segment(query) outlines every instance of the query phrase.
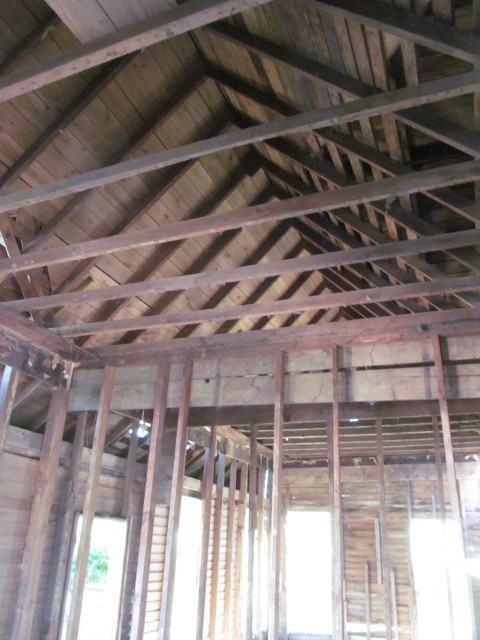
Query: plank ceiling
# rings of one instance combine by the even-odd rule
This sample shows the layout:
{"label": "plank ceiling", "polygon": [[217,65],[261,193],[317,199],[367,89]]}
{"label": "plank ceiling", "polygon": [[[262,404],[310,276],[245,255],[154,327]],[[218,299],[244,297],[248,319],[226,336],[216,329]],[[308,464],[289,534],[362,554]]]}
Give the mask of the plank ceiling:
{"label": "plank ceiling", "polygon": [[[480,50],[449,55],[445,48],[425,41],[398,17],[412,15],[435,29],[454,24],[459,41],[476,27],[472,4],[447,0],[385,0],[376,6],[366,0],[330,2],[277,0],[0,103],[0,196],[45,184],[220,134],[377,94],[472,72]],[[20,208],[0,217],[3,259],[46,248],[54,249],[126,232],[155,229],[168,223],[230,212],[245,207],[431,169],[439,169],[480,157],[477,94],[457,90],[425,106],[352,120],[338,125],[237,147],[63,197]],[[480,261],[475,248],[467,247],[308,271],[103,301],[93,301],[31,311],[35,321],[71,336],[69,327],[96,322],[96,330],[77,333],[76,344],[90,347],[369,318],[478,306],[478,281],[470,286],[444,285],[447,278],[478,275]],[[158,245],[140,246],[83,260],[57,262],[28,271],[1,270],[0,298],[5,302],[78,291],[87,293],[105,287],[303,257],[476,228],[479,218],[476,183],[472,180],[433,191],[375,200],[279,221],[202,235]],[[0,69],[5,75],[175,6],[174,0],[5,0],[0,7]],[[187,323],[188,313],[203,309],[224,308],[389,286],[440,281],[437,289],[422,288],[422,295],[386,296],[377,302],[341,303],[331,307],[263,314],[206,322]],[[44,421],[44,398],[38,388],[14,413],[13,422],[39,429]],[[115,321],[178,313],[182,322],[143,330],[115,330]],[[402,13],[390,15],[391,6]]]}

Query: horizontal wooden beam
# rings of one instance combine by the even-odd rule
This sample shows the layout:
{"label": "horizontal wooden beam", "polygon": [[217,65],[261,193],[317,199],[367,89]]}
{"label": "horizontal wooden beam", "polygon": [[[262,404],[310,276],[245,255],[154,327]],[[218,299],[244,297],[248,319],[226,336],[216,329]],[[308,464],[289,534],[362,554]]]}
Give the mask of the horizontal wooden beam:
{"label": "horizontal wooden beam", "polygon": [[[410,402],[398,401],[374,402],[342,402],[339,406],[339,415],[341,420],[348,420],[352,418],[362,420],[374,419],[378,417],[386,418],[410,418],[423,417],[431,419],[432,415],[438,414],[438,400],[415,400]],[[221,425],[233,425],[247,429],[253,424],[271,428],[273,424],[273,404],[258,405],[219,407],[191,407],[189,414],[189,426],[194,427],[214,424],[218,421]],[[331,403],[312,403],[296,404],[286,403],[284,418],[286,424],[296,423],[324,422],[331,418]],[[449,408],[451,415],[474,415],[480,413],[480,398],[449,399]],[[167,409],[166,418],[166,427],[175,427],[178,409]]]}
{"label": "horizontal wooden beam", "polygon": [[[453,165],[372,182],[354,184],[340,189],[332,190],[244,208],[214,216],[165,224],[158,228],[132,232],[51,249],[0,261],[0,274],[7,274],[39,267],[79,260],[94,256],[114,253],[135,247],[148,246],[225,231],[231,229],[287,219],[320,211],[332,211],[349,205],[360,204],[394,196],[399,197],[427,189],[463,183],[480,178],[480,161],[470,161]],[[432,242],[432,238],[422,238],[419,242]],[[453,238],[455,234],[449,234]]]}
{"label": "horizontal wooden beam", "polygon": [[[471,72],[378,94],[263,124],[188,144],[169,150],[147,155],[51,183],[13,193],[0,197],[0,214],[23,207],[94,188],[206,155],[282,136],[338,125],[430,103],[473,92],[477,90],[480,84],[480,70]],[[197,0],[190,0],[183,7]]]}
{"label": "horizontal wooden beam", "polygon": [[316,295],[306,297],[286,299],[235,306],[156,315],[138,318],[129,318],[59,327],[49,330],[54,334],[66,337],[75,337],[106,332],[111,333],[122,331],[151,329],[166,326],[179,326],[204,322],[220,322],[235,319],[283,314],[341,307],[434,295],[444,295],[462,291],[473,291],[480,288],[480,276],[475,275],[456,278],[444,278],[440,280],[426,281],[383,287]]}
{"label": "horizontal wooden beam", "polygon": [[334,16],[355,20],[375,29],[387,32],[400,38],[451,56],[476,64],[480,63],[480,47],[475,33],[452,27],[440,21],[417,16],[412,12],[393,7],[383,3],[370,0],[305,0],[310,4],[323,11],[327,11]]}
{"label": "horizontal wooden beam", "polygon": [[88,359],[92,359],[92,355],[61,338],[52,334],[47,330],[39,326],[16,313],[2,307],[0,311],[0,363],[18,369],[24,373],[44,382],[54,388],[68,388],[71,378],[74,363],[82,362]]}
{"label": "horizontal wooden beam", "polygon": [[[61,294],[5,302],[0,306],[18,311],[45,308],[53,308],[67,305],[96,302],[104,300],[177,290],[251,279],[262,278],[296,272],[318,270],[429,252],[438,250],[476,245],[480,240],[480,229],[475,229],[413,239],[337,251],[325,254],[284,260],[273,261],[218,271],[191,274],[143,282]],[[227,225],[236,226],[235,216],[231,213],[227,218]],[[224,214],[219,214],[209,219],[199,219],[214,223]],[[324,192],[317,195],[341,194],[341,189],[330,192]],[[270,207],[270,204],[252,208],[254,212],[262,207]],[[363,185],[374,189],[378,183]],[[281,205],[292,201],[287,200],[271,206]],[[196,221],[192,221],[187,225],[194,225]]]}
{"label": "horizontal wooden beam", "polygon": [[94,67],[108,61],[139,50],[218,20],[262,4],[270,0],[190,0],[187,2],[170,8],[154,17],[149,17],[137,23],[125,27],[75,47],[58,55],[16,71],[4,77],[0,82],[0,102],[10,100],[20,95]]}
{"label": "horizontal wooden beam", "polygon": [[[161,341],[147,344],[119,345],[99,347],[88,351],[97,356],[102,363],[135,364],[155,363],[160,353],[175,360],[182,360],[186,357],[218,357],[225,356],[236,357],[245,356],[250,357],[254,354],[274,353],[280,349],[291,351],[316,349],[334,344],[376,343],[409,339],[422,339],[430,335],[463,335],[480,333],[480,310],[469,308],[429,312],[325,324],[229,334]],[[82,366],[98,368],[98,364],[92,362]]]}

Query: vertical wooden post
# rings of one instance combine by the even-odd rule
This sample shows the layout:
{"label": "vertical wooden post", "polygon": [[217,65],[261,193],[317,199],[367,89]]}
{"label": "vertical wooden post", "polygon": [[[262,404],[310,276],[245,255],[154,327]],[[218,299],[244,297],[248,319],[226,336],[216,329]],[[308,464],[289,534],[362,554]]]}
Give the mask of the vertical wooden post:
{"label": "vertical wooden post", "polygon": [[100,475],[107,427],[115,374],[115,368],[109,366],[105,368],[96,421],[89,472],[87,478],[84,504],[83,509],[83,521],[79,541],[76,562],[66,634],[66,640],[77,640],[79,629],[84,588],[86,576],[92,526],[95,513],[96,496]]}
{"label": "vertical wooden post", "polygon": [[435,456],[435,462],[437,478],[439,502],[439,509],[442,522],[445,522],[446,518],[445,498],[445,494],[443,476],[443,469],[441,452],[438,419],[435,414],[432,418],[432,429],[434,438]]}
{"label": "vertical wooden post", "polygon": [[262,639],[262,627],[263,593],[262,589],[263,583],[263,575],[264,567],[262,550],[263,546],[264,518],[264,509],[265,473],[265,469],[259,469],[257,507],[257,567],[256,574],[257,594],[256,609],[255,632],[257,638]]}
{"label": "vertical wooden post", "polygon": [[241,630],[240,607],[243,566],[243,551],[244,529],[245,521],[247,478],[248,471],[247,464],[241,464],[239,497],[238,504],[237,529],[235,559],[235,574],[234,597],[233,626],[233,638],[241,638],[243,634]]}
{"label": "vertical wooden post", "polygon": [[125,555],[122,576],[122,584],[120,598],[120,603],[117,627],[117,636],[121,637],[122,630],[124,623],[129,625],[130,621],[124,619],[128,614],[131,593],[127,593],[127,586],[130,573],[135,569],[137,559],[132,551],[132,539],[134,527],[134,500],[138,445],[138,430],[134,423],[130,437],[127,459],[127,463],[122,501],[122,516],[127,522],[126,554]]}
{"label": "vertical wooden post", "polygon": [[152,542],[159,470],[159,461],[161,455],[170,368],[170,363],[163,363],[158,369],[154,395],[154,407],[149,448],[142,513],[142,523],[141,527],[132,614],[130,640],[142,640],[144,635],[145,615]]}
{"label": "vertical wooden post", "polygon": [[[435,414],[432,418],[432,429],[434,437],[435,456],[435,460],[437,479],[440,517],[442,525],[445,546],[447,543],[446,518],[446,510],[445,495],[443,475],[443,469],[441,453],[439,428],[437,416]],[[450,634],[453,638],[453,626],[454,612],[452,586],[449,577],[448,567],[446,567],[446,576],[448,596]]]}
{"label": "vertical wooden post", "polygon": [[369,564],[367,561],[364,566],[365,597],[365,612],[366,634],[366,639],[371,640],[371,616],[370,577]]}
{"label": "vertical wooden post", "polygon": [[391,598],[392,592],[391,581],[391,574],[389,566],[388,541],[388,536],[386,510],[385,476],[384,467],[383,430],[381,419],[377,417],[376,424],[378,453],[377,458],[377,464],[379,488],[379,519],[380,541],[381,567],[381,571],[384,594],[384,609],[386,633],[385,640],[392,640],[392,602]]}
{"label": "vertical wooden post", "polygon": [[6,436],[13,407],[19,375],[19,371],[9,366],[5,366],[0,387],[0,456],[2,455],[4,448]]}
{"label": "vertical wooden post", "polygon": [[438,395],[444,447],[447,475],[447,481],[449,489],[449,494],[453,519],[461,529],[459,530],[463,531],[460,497],[459,495],[456,475],[455,462],[453,452],[451,430],[444,376],[443,362],[442,360],[440,338],[437,336],[432,339]]}
{"label": "vertical wooden post", "polygon": [[333,640],[345,640],[345,608],[343,543],[342,502],[340,468],[340,441],[339,406],[339,376],[338,353],[336,345],[332,350],[332,418],[329,448],[330,454],[329,471],[330,498],[332,517],[332,535],[333,565],[332,569],[333,583]]}
{"label": "vertical wooden post", "polygon": [[88,414],[83,412],[78,415],[67,480],[64,485],[59,513],[55,530],[53,548],[55,552],[51,562],[47,585],[47,593],[43,612],[42,631],[42,637],[46,640],[55,640],[58,635],[60,623],[62,619],[62,606],[69,564],[70,547],[75,517],[75,506],[78,493],[80,470]]}
{"label": "vertical wooden post", "polygon": [[172,481],[166,541],[161,604],[158,636],[158,640],[169,640],[172,613],[177,549],[177,543],[185,467],[189,407],[191,388],[193,364],[192,360],[188,360],[184,365],[182,394],[180,399],[175,447],[175,453],[172,476]]}
{"label": "vertical wooden post", "polygon": [[[439,404],[442,429],[448,486],[452,517],[458,531],[457,537],[458,553],[464,564],[466,560],[465,538],[464,534],[460,494],[458,488],[453,450],[450,420],[446,392],[444,371],[442,358],[440,336],[433,336],[432,341]],[[470,594],[471,626],[472,632],[468,638],[462,638],[462,640],[468,640],[474,637],[475,622],[471,596],[470,584],[465,571],[465,578]],[[453,629],[453,636],[457,638],[455,629]]]}
{"label": "vertical wooden post", "polygon": [[286,536],[282,534],[286,531],[287,510],[285,505],[282,505],[282,525],[281,548],[281,572],[280,574],[281,578],[280,582],[281,586],[280,619],[281,638],[285,640],[288,638],[287,602],[287,561]]}
{"label": "vertical wooden post", "polygon": [[216,436],[217,428],[214,424],[210,429],[209,445],[205,452],[204,468],[202,488],[202,530],[200,548],[200,554],[198,576],[198,596],[197,609],[196,640],[202,640],[204,627],[208,563],[208,553],[210,534],[210,530],[212,507],[212,499],[214,479],[216,450]]}
{"label": "vertical wooden post", "polygon": [[249,517],[248,572],[247,606],[246,623],[246,640],[252,640],[253,634],[253,602],[254,580],[255,556],[255,532],[257,525],[257,445],[258,425],[251,425],[250,438],[249,480]]}
{"label": "vertical wooden post", "polygon": [[216,491],[212,553],[211,586],[210,605],[209,628],[209,638],[215,639],[216,627],[218,590],[221,538],[221,533],[223,509],[223,494],[225,475],[225,455],[219,452],[217,466]]}
{"label": "vertical wooden post", "polygon": [[11,640],[30,640],[37,592],[49,518],[52,504],[57,474],[61,443],[63,434],[68,405],[68,392],[64,390],[58,390],[53,392],[49,410],[36,479],[35,492],[31,508],[19,578],[16,602],[11,633]]}
{"label": "vertical wooden post", "polygon": [[273,471],[271,509],[271,547],[270,570],[269,605],[268,628],[268,640],[278,640],[280,621],[280,610],[281,598],[280,587],[282,518],[282,471],[283,449],[283,428],[284,394],[285,354],[282,350],[277,357],[275,371],[274,423]]}
{"label": "vertical wooden post", "polygon": [[155,515],[155,507],[157,500],[157,488],[163,437],[165,430],[165,412],[167,405],[168,382],[170,371],[170,363],[166,362],[159,366],[153,400],[153,415],[148,453],[147,472],[145,480],[145,489],[143,497],[142,518],[142,524],[140,530],[140,540],[138,550],[137,569],[135,577],[135,589],[133,598],[132,617],[132,622],[130,634],[130,640],[142,640],[145,623],[145,611],[147,602],[148,578],[152,548],[153,527]]}
{"label": "vertical wooden post", "polygon": [[[409,592],[409,601],[410,623],[411,627],[410,632],[412,640],[417,640],[417,611],[415,591],[411,550],[411,539],[409,534],[408,539],[408,565],[409,587],[408,594]],[[410,481],[407,481],[406,485],[406,489],[408,524],[408,532],[410,528],[413,517],[411,488]]]}
{"label": "vertical wooden post", "polygon": [[138,446],[138,437],[137,428],[133,425],[130,439],[128,453],[123,496],[122,501],[122,517],[127,519],[131,517],[132,509],[132,497],[134,488],[136,469],[136,461]]}
{"label": "vertical wooden post", "polygon": [[237,461],[233,459],[230,466],[230,476],[228,504],[227,527],[225,583],[224,618],[223,636],[225,639],[230,638],[232,606],[231,608],[232,596],[233,557],[234,533],[235,509],[237,471]]}

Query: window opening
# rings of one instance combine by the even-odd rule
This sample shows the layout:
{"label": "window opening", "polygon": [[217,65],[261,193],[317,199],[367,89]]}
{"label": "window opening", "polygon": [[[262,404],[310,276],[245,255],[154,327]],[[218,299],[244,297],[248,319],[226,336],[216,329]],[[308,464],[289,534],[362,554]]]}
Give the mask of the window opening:
{"label": "window opening", "polygon": [[287,625],[289,634],[332,635],[332,581],[331,570],[332,558],[330,513],[320,511],[300,511],[290,510],[287,514],[286,536],[287,568]]}
{"label": "window opening", "polygon": [[[83,596],[78,640],[115,640],[117,636],[118,619],[126,546],[127,524],[125,520],[97,516],[93,520],[85,586]],[[60,638],[64,640],[66,633],[78,548],[83,519],[82,515],[78,515],[75,530],[75,542],[72,565],[66,596],[65,610]]]}
{"label": "window opening", "polygon": [[[458,638],[472,638],[472,628],[469,592],[465,559],[463,557],[461,534],[456,524],[451,520],[447,520],[445,524],[440,520],[416,518],[412,520],[410,531],[412,561],[416,594],[417,612],[418,640],[449,640],[453,637]],[[451,621],[448,582],[449,576],[453,616]]]}

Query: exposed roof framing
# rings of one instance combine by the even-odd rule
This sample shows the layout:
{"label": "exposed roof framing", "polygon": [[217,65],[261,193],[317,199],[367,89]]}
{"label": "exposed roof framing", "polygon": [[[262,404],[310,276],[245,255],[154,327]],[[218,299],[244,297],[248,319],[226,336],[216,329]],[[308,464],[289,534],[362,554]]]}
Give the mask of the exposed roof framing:
{"label": "exposed roof framing", "polygon": [[[480,136],[474,96],[480,88],[480,48],[473,32],[473,7],[444,0],[389,3],[363,0],[190,0],[172,8],[163,0],[132,1],[122,13],[115,2],[103,0],[100,20],[97,2],[86,2],[81,12],[72,0],[9,0],[0,11],[0,28],[6,33],[0,53],[0,110],[3,135],[0,181],[0,227],[6,248],[0,258],[0,290],[5,313],[30,314],[29,324],[76,350],[112,362],[157,359],[160,350],[170,355],[239,352],[266,346],[361,340],[366,336],[415,334],[421,324],[427,333],[471,330],[478,325],[480,280],[479,231]],[[21,378],[14,416],[29,415],[37,429],[45,422],[42,388]],[[112,450],[121,451],[132,417],[115,418],[109,440]],[[288,448],[300,456],[307,437],[299,426]],[[374,426],[365,424],[365,446]],[[316,442],[323,447],[322,425]],[[422,429],[415,430],[421,448]],[[262,435],[270,445],[270,430]]]}

